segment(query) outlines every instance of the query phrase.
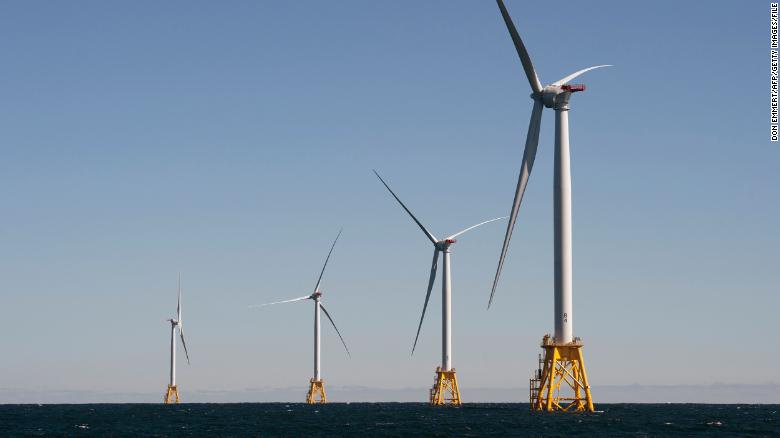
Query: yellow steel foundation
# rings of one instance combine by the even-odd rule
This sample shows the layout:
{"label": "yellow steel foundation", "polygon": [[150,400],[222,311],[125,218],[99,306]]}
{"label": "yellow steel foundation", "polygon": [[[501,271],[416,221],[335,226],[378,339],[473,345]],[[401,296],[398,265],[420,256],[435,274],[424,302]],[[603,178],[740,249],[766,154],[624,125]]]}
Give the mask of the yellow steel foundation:
{"label": "yellow steel foundation", "polygon": [[462,403],[455,370],[443,371],[441,367],[437,367],[435,381],[433,386],[430,391],[430,404],[434,406],[449,405],[460,406]]}
{"label": "yellow steel foundation", "polygon": [[164,403],[167,404],[176,403],[180,403],[179,393],[176,385],[170,385],[169,383],[166,393],[164,397]]}
{"label": "yellow steel foundation", "polygon": [[545,335],[541,345],[544,350],[544,359],[540,364],[540,368],[530,383],[530,401],[532,410],[537,411],[594,412],[594,407],[582,353],[582,344],[579,338],[568,344],[559,345],[550,339],[549,335]]}
{"label": "yellow steel foundation", "polygon": [[327,403],[326,393],[324,387],[324,380],[315,380],[313,377],[310,381],[310,386],[309,390],[307,394],[306,403],[308,404]]}

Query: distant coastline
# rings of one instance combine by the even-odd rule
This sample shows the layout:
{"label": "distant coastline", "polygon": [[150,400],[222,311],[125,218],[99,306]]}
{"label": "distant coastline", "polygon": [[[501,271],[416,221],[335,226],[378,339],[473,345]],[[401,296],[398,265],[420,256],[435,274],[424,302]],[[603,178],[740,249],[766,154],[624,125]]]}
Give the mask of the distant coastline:
{"label": "distant coastline", "polygon": [[[605,385],[592,387],[598,403],[703,403],[726,404],[780,404],[780,383],[759,385],[755,384],[662,385]],[[33,390],[17,388],[0,388],[0,404],[121,403],[162,403],[162,393],[76,390]],[[303,402],[306,388],[302,387],[282,388],[249,388],[242,390],[194,390],[182,392],[182,401],[194,403]],[[328,390],[329,402],[426,402],[426,388],[385,389],[354,386],[343,387],[333,386]],[[463,387],[462,391],[465,403],[527,403],[527,388],[475,388]]]}

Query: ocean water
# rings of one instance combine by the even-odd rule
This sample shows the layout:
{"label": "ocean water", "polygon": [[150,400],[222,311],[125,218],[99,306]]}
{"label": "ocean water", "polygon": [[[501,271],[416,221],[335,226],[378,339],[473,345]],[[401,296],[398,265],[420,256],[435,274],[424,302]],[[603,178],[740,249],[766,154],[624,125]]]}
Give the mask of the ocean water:
{"label": "ocean water", "polygon": [[780,437],[780,405],[630,404],[603,404],[596,406],[602,412],[591,414],[534,414],[529,412],[527,404],[467,404],[459,408],[436,408],[420,403],[337,403],[315,406],[291,403],[240,403],[236,404],[182,404],[178,405],[142,404],[18,405],[0,405],[0,436],[103,436],[234,436],[238,437],[275,436],[305,437],[312,436],[345,436],[364,437],[387,436],[582,436],[597,437],[620,436],[739,436]]}

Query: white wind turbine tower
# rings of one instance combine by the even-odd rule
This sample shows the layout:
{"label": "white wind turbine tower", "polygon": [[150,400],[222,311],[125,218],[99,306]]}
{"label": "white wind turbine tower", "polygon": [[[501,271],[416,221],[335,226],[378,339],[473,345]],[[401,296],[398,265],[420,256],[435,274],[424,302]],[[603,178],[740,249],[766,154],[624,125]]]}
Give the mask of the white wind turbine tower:
{"label": "white wind turbine tower", "polygon": [[324,313],[336,331],[349,357],[352,357],[345,342],[333,319],[321,302],[322,294],[320,287],[323,275],[336,243],[343,231],[340,230],[333,243],[327,256],[316,284],[313,293],[309,295],[293,299],[251,306],[249,307],[263,307],[272,305],[299,301],[310,300],[314,301],[314,377],[310,379],[310,385],[306,400],[307,404],[322,403],[326,403],[327,401],[324,385],[324,381],[321,377],[321,367],[320,354],[321,350],[320,321],[320,310]]}
{"label": "white wind turbine tower", "polygon": [[[554,310],[555,330],[552,340],[547,334],[543,339],[542,346],[545,351],[545,358],[531,382],[531,409],[540,410],[594,411],[593,405],[581,350],[582,344],[579,338],[573,338],[572,320],[572,252],[571,185],[568,118],[570,97],[573,93],[585,90],[585,86],[567,84],[572,80],[588,71],[609,65],[600,65],[577,71],[549,85],[543,87],[537,76],[529,55],[508,13],[502,0],[497,0],[499,8],[521,61],[532,90],[531,98],[534,102],[518,182],[488,306],[492,303],[521,202],[533,165],[536,154],[543,108],[552,108],[555,112],[554,205]],[[563,397],[560,393],[560,386],[564,381],[571,390],[574,397]]]}
{"label": "white wind turbine tower", "polygon": [[179,392],[176,383],[176,330],[178,329],[187,360],[189,365],[189,358],[184,335],[183,330],[181,311],[181,276],[179,273],[178,280],[178,293],[176,317],[167,320],[171,325],[170,352],[170,380],[164,398],[164,404],[180,402]]}
{"label": "white wind turbine tower", "polygon": [[455,370],[452,366],[451,293],[450,246],[456,242],[456,237],[479,226],[505,218],[501,217],[488,220],[474,225],[443,239],[437,239],[431,232],[427,230],[398,197],[374,169],[375,174],[391,194],[425,234],[434,246],[434,251],[428,286],[421,316],[412,350],[414,352],[437,272],[439,253],[442,253],[443,263],[442,280],[442,353],[441,366],[437,367],[434,385],[430,392],[430,404],[435,405],[442,405],[446,404],[461,405],[461,398]]}

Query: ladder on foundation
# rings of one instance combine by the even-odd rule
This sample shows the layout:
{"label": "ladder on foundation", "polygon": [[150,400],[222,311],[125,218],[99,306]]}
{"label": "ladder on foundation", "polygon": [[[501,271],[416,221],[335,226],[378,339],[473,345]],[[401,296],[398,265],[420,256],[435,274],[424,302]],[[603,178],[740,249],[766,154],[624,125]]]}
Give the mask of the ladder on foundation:
{"label": "ladder on foundation", "polygon": [[540,353],[538,356],[538,367],[533,373],[532,378],[529,379],[529,401],[530,407],[533,411],[534,402],[535,403],[538,397],[541,385],[542,369],[543,364],[543,360]]}

